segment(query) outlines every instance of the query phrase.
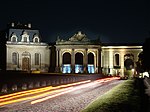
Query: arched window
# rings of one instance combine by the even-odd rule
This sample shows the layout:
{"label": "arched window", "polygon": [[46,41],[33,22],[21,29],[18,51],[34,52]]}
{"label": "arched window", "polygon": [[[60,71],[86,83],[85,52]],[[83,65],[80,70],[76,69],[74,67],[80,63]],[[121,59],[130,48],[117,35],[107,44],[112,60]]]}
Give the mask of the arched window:
{"label": "arched window", "polygon": [[12,42],[16,42],[17,41],[16,37],[12,37]]}
{"label": "arched window", "polygon": [[35,65],[40,65],[40,54],[39,53],[35,53]]}
{"label": "arched window", "polygon": [[94,64],[94,54],[93,53],[89,53],[88,56],[88,73],[95,73]]}
{"label": "arched window", "polygon": [[94,57],[93,53],[89,53],[88,56],[88,64],[94,64]]}
{"label": "arched window", "polygon": [[67,52],[63,54],[63,64],[71,64],[71,54]]}
{"label": "arched window", "polygon": [[13,32],[11,35],[11,42],[17,42],[17,37],[15,33]]}
{"label": "arched window", "polygon": [[34,34],[33,37],[33,42],[37,43],[40,42],[40,39],[38,34]]}
{"label": "arched window", "polygon": [[21,37],[21,42],[29,42],[30,41],[29,38],[28,32],[24,31],[23,30],[22,39]]}
{"label": "arched window", "polygon": [[35,38],[35,42],[39,42],[38,38]]}
{"label": "arched window", "polygon": [[79,64],[83,65],[83,54],[78,52],[78,53],[75,54],[75,64]]}
{"label": "arched window", "polygon": [[18,65],[18,62],[19,58],[17,57],[19,57],[18,54],[19,53],[13,52],[12,55],[12,64],[17,65]]}
{"label": "arched window", "polygon": [[115,54],[115,58],[114,56],[115,60],[114,58],[115,65],[114,63],[115,66],[119,66],[119,62],[120,64],[119,59],[119,54]]}

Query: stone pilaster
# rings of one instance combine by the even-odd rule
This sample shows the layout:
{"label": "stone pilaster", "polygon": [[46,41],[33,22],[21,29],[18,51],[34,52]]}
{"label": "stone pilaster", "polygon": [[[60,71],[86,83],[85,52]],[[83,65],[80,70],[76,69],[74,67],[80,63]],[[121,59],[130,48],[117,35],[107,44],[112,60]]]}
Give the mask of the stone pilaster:
{"label": "stone pilaster", "polygon": [[56,65],[55,72],[58,72],[56,73],[60,72],[59,59],[59,54],[60,50],[58,49],[56,49]]}
{"label": "stone pilaster", "polygon": [[84,54],[84,60],[83,64],[84,66],[84,73],[88,73],[87,65],[88,63],[88,58],[87,53],[88,49],[85,49]]}
{"label": "stone pilaster", "polygon": [[74,49],[72,49],[71,56],[71,67],[72,71],[70,72],[75,73],[75,56]]}

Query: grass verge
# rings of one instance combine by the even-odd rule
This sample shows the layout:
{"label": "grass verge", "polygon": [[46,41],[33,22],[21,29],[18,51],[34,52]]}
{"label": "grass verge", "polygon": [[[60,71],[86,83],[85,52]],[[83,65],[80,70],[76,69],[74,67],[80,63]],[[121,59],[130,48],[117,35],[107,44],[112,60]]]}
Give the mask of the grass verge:
{"label": "grass verge", "polygon": [[96,100],[91,103],[83,110],[80,112],[140,112],[144,111],[146,112],[147,106],[144,104],[146,104],[145,99],[146,101],[146,95],[144,93],[144,84],[142,83],[142,79],[129,79],[115,87],[102,96],[97,98]]}

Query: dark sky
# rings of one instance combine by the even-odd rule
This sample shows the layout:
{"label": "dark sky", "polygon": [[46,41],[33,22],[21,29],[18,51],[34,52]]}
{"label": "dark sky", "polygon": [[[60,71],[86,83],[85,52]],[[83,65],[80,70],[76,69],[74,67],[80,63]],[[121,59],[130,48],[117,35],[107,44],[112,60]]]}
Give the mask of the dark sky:
{"label": "dark sky", "polygon": [[74,35],[77,31],[81,31],[87,35],[91,39],[95,39],[100,37],[102,42],[123,43],[135,43],[140,42],[138,43],[144,42],[145,38],[147,37],[150,30],[150,5],[148,0],[90,0],[39,0],[41,1],[35,0],[7,0],[1,1],[0,10],[0,30],[6,27],[7,23],[15,21],[22,23],[32,23],[32,27],[37,28],[40,30],[43,40],[49,42],[54,42],[59,35],[61,38],[66,39]]}

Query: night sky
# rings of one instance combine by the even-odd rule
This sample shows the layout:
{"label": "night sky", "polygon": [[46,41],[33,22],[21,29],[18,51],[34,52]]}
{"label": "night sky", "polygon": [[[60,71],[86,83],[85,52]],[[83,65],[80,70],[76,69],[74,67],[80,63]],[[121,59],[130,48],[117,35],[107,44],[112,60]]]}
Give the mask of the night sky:
{"label": "night sky", "polygon": [[7,23],[15,21],[15,22],[26,23],[31,23],[33,28],[39,29],[43,39],[43,41],[48,42],[54,42],[59,35],[61,39],[66,39],[77,33],[75,32],[81,31],[87,35],[91,39],[95,39],[100,38],[102,42],[121,43],[142,43],[148,37],[150,29],[150,4],[148,0],[90,0],[39,0],[41,1],[35,0],[7,0],[1,1],[0,10],[0,29],[6,28]]}

